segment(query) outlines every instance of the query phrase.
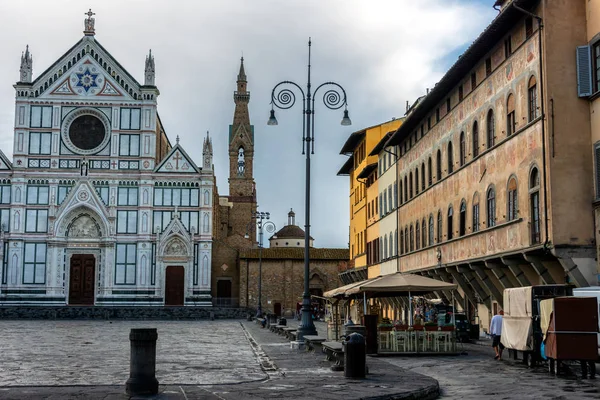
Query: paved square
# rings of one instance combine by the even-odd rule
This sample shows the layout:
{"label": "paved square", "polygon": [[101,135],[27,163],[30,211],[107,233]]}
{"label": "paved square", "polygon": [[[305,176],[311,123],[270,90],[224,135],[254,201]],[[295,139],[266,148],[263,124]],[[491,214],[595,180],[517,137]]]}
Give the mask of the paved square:
{"label": "paved square", "polygon": [[156,377],[161,384],[195,384],[202,385],[235,383],[262,380],[266,378],[239,322],[235,321],[0,321],[0,386],[103,385],[124,385],[129,376],[130,349],[129,332],[131,328],[158,328]]}

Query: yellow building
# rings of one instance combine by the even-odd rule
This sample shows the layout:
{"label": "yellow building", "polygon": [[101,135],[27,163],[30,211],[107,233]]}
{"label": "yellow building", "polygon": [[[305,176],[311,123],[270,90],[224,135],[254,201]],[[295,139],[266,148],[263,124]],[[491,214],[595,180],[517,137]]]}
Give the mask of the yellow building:
{"label": "yellow building", "polygon": [[[402,123],[402,119],[393,119],[393,120],[352,133],[339,153],[350,156],[337,175],[346,175],[350,177],[350,229],[349,233],[350,253],[350,261],[348,270],[341,273],[340,277],[345,284],[377,276],[381,273],[379,262],[381,258],[380,251],[382,246],[378,224],[382,216],[381,212],[383,203],[377,184],[378,176],[382,173],[383,163],[379,164],[379,158],[377,153],[371,154],[375,148],[388,133],[395,132]],[[389,169],[396,160],[386,156],[385,161],[385,169]],[[392,201],[388,203],[387,196],[385,202],[385,207],[392,207]]]}

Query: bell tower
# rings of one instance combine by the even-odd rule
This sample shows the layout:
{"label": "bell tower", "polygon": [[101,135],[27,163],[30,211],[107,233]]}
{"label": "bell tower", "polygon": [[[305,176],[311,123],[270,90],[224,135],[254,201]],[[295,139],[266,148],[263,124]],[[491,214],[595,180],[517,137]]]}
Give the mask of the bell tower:
{"label": "bell tower", "polygon": [[250,99],[250,93],[247,89],[247,80],[244,67],[244,60],[242,56],[239,73],[237,77],[237,89],[234,93],[234,97],[235,109],[233,121],[229,128],[229,154],[230,162],[229,185],[229,193],[230,197],[250,197],[255,198],[255,185],[253,177],[254,133],[254,127],[250,123],[248,108],[248,104]]}

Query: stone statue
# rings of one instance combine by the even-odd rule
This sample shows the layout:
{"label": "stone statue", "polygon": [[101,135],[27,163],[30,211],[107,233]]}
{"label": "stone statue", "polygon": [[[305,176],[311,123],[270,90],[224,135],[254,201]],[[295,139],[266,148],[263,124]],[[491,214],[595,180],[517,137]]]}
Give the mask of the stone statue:
{"label": "stone statue", "polygon": [[87,215],[82,215],[72,222],[69,227],[67,233],[67,237],[88,238],[94,238],[102,236],[96,222],[92,218]]}
{"label": "stone statue", "polygon": [[84,24],[85,30],[84,28],[84,33],[93,35],[95,32],[95,27],[94,29],[95,22],[95,18],[91,17],[96,14],[94,13],[89,9],[90,10],[86,13],[83,14],[88,16],[88,18],[84,20]]}
{"label": "stone statue", "polygon": [[179,238],[175,238],[168,243],[165,249],[164,255],[187,255],[187,251],[185,243],[180,239]]}

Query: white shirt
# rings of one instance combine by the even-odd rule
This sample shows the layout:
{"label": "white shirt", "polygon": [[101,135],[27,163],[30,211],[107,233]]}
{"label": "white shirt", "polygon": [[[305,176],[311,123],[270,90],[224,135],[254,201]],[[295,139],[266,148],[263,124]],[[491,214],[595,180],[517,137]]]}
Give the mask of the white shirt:
{"label": "white shirt", "polygon": [[493,317],[490,324],[490,334],[492,335],[496,335],[500,336],[502,332],[502,316],[498,314],[498,315],[493,316]]}

